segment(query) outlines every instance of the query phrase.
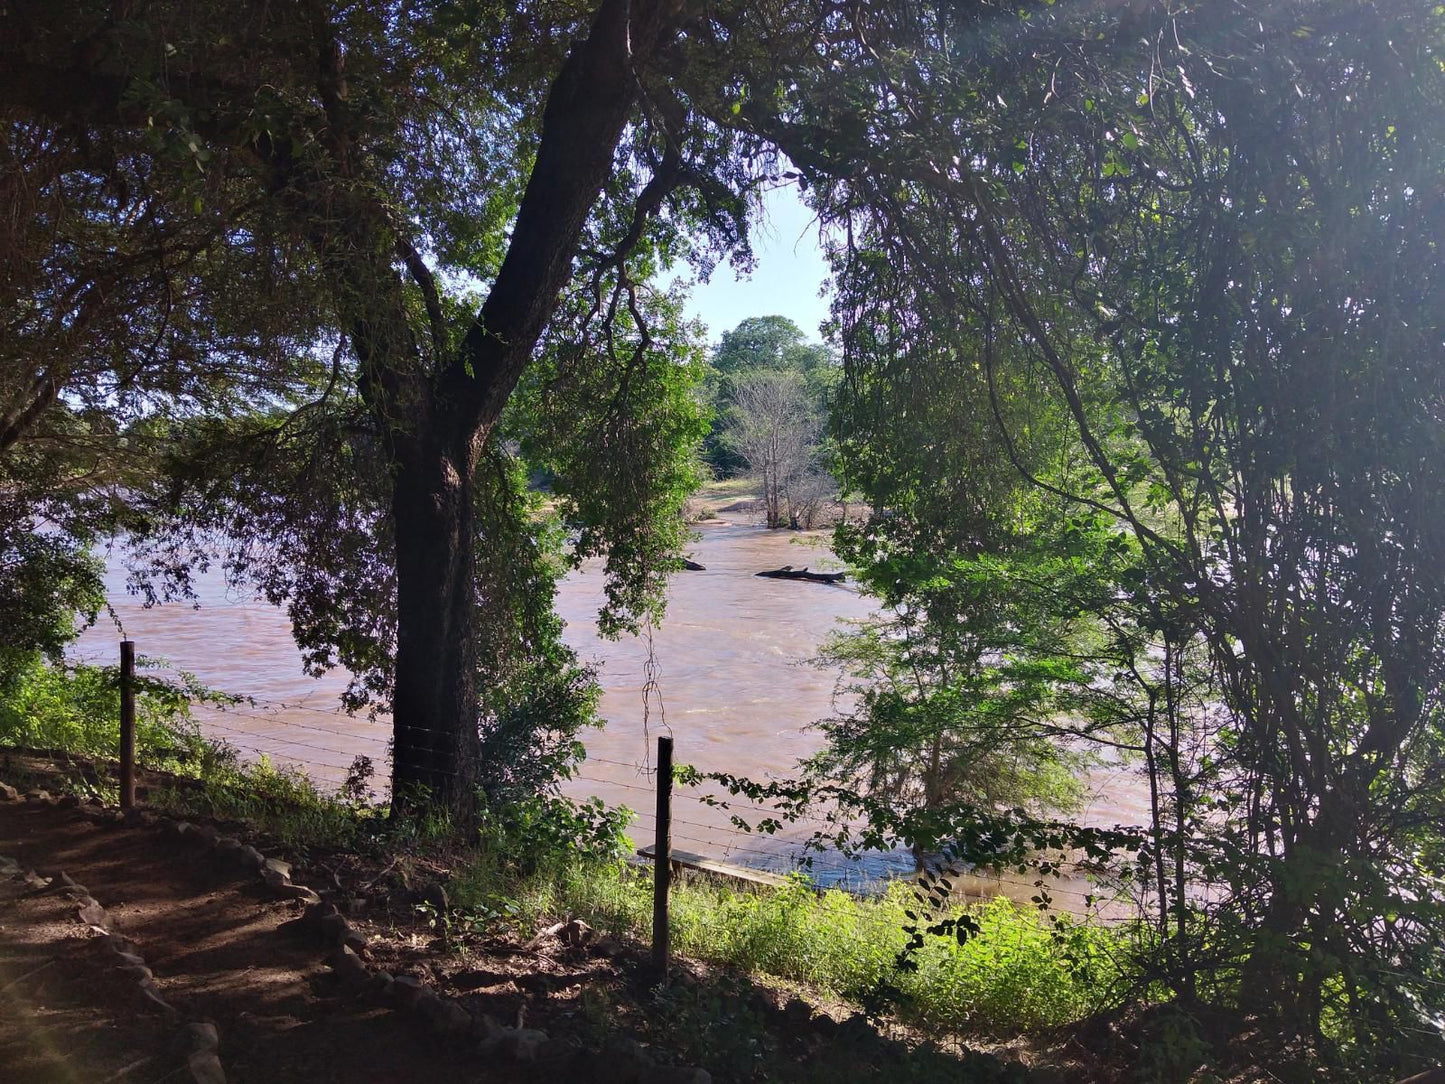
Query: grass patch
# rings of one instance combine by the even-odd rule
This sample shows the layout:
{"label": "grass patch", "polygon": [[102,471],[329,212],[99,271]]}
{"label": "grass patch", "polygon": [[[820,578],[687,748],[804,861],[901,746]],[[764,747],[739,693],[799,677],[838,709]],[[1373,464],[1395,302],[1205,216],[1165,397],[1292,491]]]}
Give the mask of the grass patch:
{"label": "grass patch", "polygon": [[[951,1033],[1000,1037],[1035,1031],[1082,1018],[1099,1008],[1115,987],[1124,933],[1058,916],[1052,922],[1003,898],[970,907],[981,931],[961,945],[950,939],[931,937],[917,956],[917,971],[899,971],[893,964],[905,941],[906,910],[915,906],[909,885],[897,883],[880,899],[859,899],[837,890],[818,894],[801,879],[785,889],[744,893],[704,880],[674,881],[671,908],[673,945],[679,954],[795,982],[863,1004],[878,1003],[890,987],[902,996],[895,1009],[902,1020]],[[501,902],[523,922],[540,923],[554,916],[576,915],[608,933],[645,937],[650,934],[652,881],[648,871],[615,864],[569,866],[510,884],[473,879],[458,901],[499,911]]]}
{"label": "grass patch", "polygon": [[[147,804],[175,814],[246,822],[293,850],[358,847],[375,840],[385,822],[383,811],[359,799],[322,793],[300,769],[278,768],[266,758],[246,763],[229,744],[204,738],[189,709],[192,702],[227,700],[186,674],[165,681],[142,674],[137,676],[136,719],[137,765],[163,774],[167,781],[152,789]],[[82,664],[54,666],[37,656],[11,670],[0,693],[0,745],[53,750],[99,761],[115,761],[119,745],[119,669]],[[112,801],[118,797],[115,787],[102,773],[87,788]]]}
{"label": "grass patch", "polygon": [[213,744],[207,756],[189,766],[192,770],[175,783],[152,790],[147,804],[171,814],[242,822],[276,840],[291,854],[303,854],[315,850],[373,850],[392,829],[384,808],[322,792],[300,769],[276,766],[266,757],[243,763],[229,747]]}
{"label": "grass patch", "polygon": [[757,496],[757,480],[749,475],[744,474],[730,478],[716,479],[705,483],[698,488],[693,495],[697,499],[706,500],[735,499]]}

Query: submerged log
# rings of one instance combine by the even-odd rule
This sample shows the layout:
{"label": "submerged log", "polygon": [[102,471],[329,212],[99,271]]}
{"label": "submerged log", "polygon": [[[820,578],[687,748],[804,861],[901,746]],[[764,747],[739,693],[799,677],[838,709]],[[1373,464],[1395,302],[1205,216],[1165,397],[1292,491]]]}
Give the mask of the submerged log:
{"label": "submerged log", "polygon": [[810,572],[806,567],[796,570],[789,565],[776,570],[759,572],[756,577],[797,580],[833,584],[845,582],[845,572],[829,573]]}
{"label": "submerged log", "polygon": [[696,571],[705,571],[706,567],[686,557],[681,560],[681,566],[683,570]]}

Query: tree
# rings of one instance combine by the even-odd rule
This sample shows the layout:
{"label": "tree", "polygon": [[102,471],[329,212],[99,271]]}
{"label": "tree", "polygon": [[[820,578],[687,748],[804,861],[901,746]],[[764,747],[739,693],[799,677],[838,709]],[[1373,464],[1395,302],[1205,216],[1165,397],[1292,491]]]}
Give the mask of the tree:
{"label": "tree", "polygon": [[[757,67],[739,121],[776,139],[809,178],[819,211],[847,237],[839,312],[847,369],[903,384],[907,368],[880,371],[868,344],[895,323],[947,313],[986,379],[984,424],[1025,487],[1070,512],[1104,515],[1127,551],[1101,654],[1118,664],[1096,691],[1137,722],[1154,795],[1155,914],[1164,933],[1147,963],[1184,1001],[1266,1013],[1326,1058],[1371,1057],[1386,1067],[1439,1051],[1426,1019],[1443,961],[1434,880],[1439,877],[1439,763],[1445,586],[1437,557],[1444,491],[1437,475],[1440,402],[1438,305],[1442,219],[1429,202],[1441,175],[1442,16],[1426,5],[1312,3],[1182,10],[1141,3],[1104,15],[1065,5],[886,5],[848,10],[809,55]],[[1007,389],[1024,375],[1061,420],[1077,453],[1066,472],[1038,468]],[[919,288],[906,310],[879,306],[877,265]]]}
{"label": "tree", "polygon": [[801,329],[788,317],[774,315],[746,318],[730,331],[724,332],[711,357],[711,365],[726,378],[754,369],[797,371],[807,375],[827,369],[832,361],[825,345],[808,343]]}
{"label": "tree", "polygon": [[724,334],[710,356],[711,375],[706,394],[715,411],[712,429],[704,444],[703,457],[720,476],[734,474],[746,468],[746,464],[728,440],[729,410],[735,401],[738,383],[746,374],[756,371],[794,372],[802,374],[810,392],[823,410],[836,374],[836,366],[825,345],[807,343],[804,334],[791,319],[781,316],[749,317]]}
{"label": "tree", "polygon": [[799,525],[800,504],[807,495],[805,489],[820,470],[817,461],[823,420],[807,389],[803,375],[794,371],[748,370],[736,379],[726,439],[762,483],[766,525],[771,528]]}
{"label": "tree", "polygon": [[[286,255],[313,271],[324,290],[331,375],[260,392],[228,416],[188,426],[172,460],[178,483],[152,501],[155,567],[184,573],[181,540],[218,521],[242,531],[227,559],[232,572],[259,575],[269,595],[288,604],[312,663],[351,662],[366,676],[356,694],[386,701],[396,721],[394,790],[466,810],[482,777],[477,620],[490,596],[476,562],[496,525],[478,523],[478,470],[493,457],[504,406],[533,361],[565,288],[575,283],[590,359],[605,358],[619,455],[658,456],[638,436],[661,433],[676,441],[691,423],[651,427],[633,375],[640,367],[666,386],[639,289],[660,208],[685,185],[707,190],[701,212],[724,234],[741,218],[727,182],[747,180],[724,139],[692,126],[659,61],[681,26],[681,4],[606,0],[585,12],[545,3],[521,10],[483,3],[472,12],[354,9],[319,3],[270,10],[254,21],[217,8],[203,30],[184,6],[156,5],[110,13],[27,3],[7,7],[0,104],[33,122],[146,147],[148,163],[172,155],[205,210],[209,186],[235,182],[280,229]],[[592,527],[592,546],[616,545],[611,613],[624,622],[656,605],[673,527],[643,539],[675,493],[676,474],[623,465],[602,497],[576,503],[609,519]],[[468,312],[443,294],[438,270],[471,274],[486,293]],[[241,223],[224,222],[216,239],[223,252],[248,251],[260,234]],[[562,382],[576,381],[583,355],[575,353]],[[675,225],[661,225],[657,244],[676,234]]]}

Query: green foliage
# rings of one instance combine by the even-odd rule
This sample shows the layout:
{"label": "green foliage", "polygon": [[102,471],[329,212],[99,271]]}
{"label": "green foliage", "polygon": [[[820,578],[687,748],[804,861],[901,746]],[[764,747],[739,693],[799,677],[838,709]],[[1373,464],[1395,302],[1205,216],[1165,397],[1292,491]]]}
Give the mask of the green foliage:
{"label": "green foliage", "polygon": [[517,435],[526,464],[547,474],[562,524],[575,533],[569,556],[574,566],[587,557],[603,556],[606,582],[598,626],[605,636],[638,629],[643,621],[662,617],[667,576],[690,535],[682,514],[685,501],[702,481],[695,452],[709,419],[696,394],[704,373],[699,327],[684,320],[681,297],[619,280],[606,284],[628,298],[605,329],[595,326],[594,295],[581,289],[565,297],[544,352],[514,396],[506,421],[508,435]]}
{"label": "green foliage", "polygon": [[[34,656],[28,662],[10,672],[0,686],[0,743],[44,749],[57,749],[82,756],[113,760],[118,756],[120,700],[118,668],[48,663]],[[136,682],[136,741],[138,762],[154,767],[193,773],[211,754],[190,713],[190,704],[197,699],[218,700],[218,694],[198,684],[192,675],[182,674],[174,681],[141,675]],[[160,665],[156,660],[138,659],[139,668]]]}
{"label": "green foliage", "polygon": [[84,545],[66,534],[36,531],[34,522],[24,515],[15,523],[0,509],[0,627],[6,629],[0,647],[0,688],[24,681],[26,672],[33,674],[42,657],[59,666],[65,647],[76,635],[77,620],[89,625],[105,602],[100,565]]}
{"label": "green foliage", "polygon": [[624,832],[633,815],[628,809],[608,809],[596,798],[580,802],[543,793],[489,805],[482,811],[475,858],[453,874],[450,891],[461,912],[493,921],[504,915],[524,921],[534,919],[554,905],[551,887],[568,880],[575,871],[608,870],[631,848]]}
{"label": "green foliage", "polygon": [[[1434,197],[1442,167],[1445,13],[1427,4],[1317,1],[1257,10],[1134,5],[1126,12],[1056,4],[892,7],[865,15],[810,57],[759,75],[787,104],[753,115],[807,171],[820,215],[847,232],[838,252],[838,318],[846,369],[839,437],[849,477],[883,506],[861,547],[867,568],[875,535],[916,562],[986,559],[1026,580],[1019,537],[1041,535],[1042,553],[1066,553],[1071,521],[1095,519],[1085,573],[1041,612],[1015,593],[984,623],[1011,635],[1044,611],[1075,626],[1062,641],[1085,673],[1058,690],[1074,700],[1080,729],[1138,755],[1150,787],[1147,912],[1157,935],[1141,943],[1140,966],[1181,1000],[1257,1021],[1322,1064],[1363,1064],[1380,1076],[1438,1058],[1439,886],[1444,582],[1438,560],[1445,488],[1430,467],[1441,455],[1439,356],[1442,220]],[[902,581],[924,596],[937,574],[905,571]]]}
{"label": "green foliage", "polygon": [[[740,443],[739,425],[748,420],[739,397],[740,388],[751,377],[782,379],[778,374],[788,374],[797,383],[796,399],[810,418],[821,419],[839,374],[836,362],[825,345],[807,343],[804,334],[793,321],[782,315],[747,318],[723,335],[712,353],[704,395],[714,410],[713,425],[703,443],[702,456],[717,477],[728,477],[751,467],[758,472],[764,470],[755,453],[751,457]],[[809,426],[805,437],[809,445],[820,445],[821,435]]]}
{"label": "green foliage", "polygon": [[651,990],[647,1007],[649,1029],[657,1034],[669,1057],[681,1065],[702,1065],[722,1079],[736,1080],[767,1079],[776,1045],[752,999],[747,997],[745,982],[725,981],[691,986],[660,986]]}
{"label": "green foliage", "polygon": [[[1127,943],[1128,932],[1066,922],[1051,923],[1003,899],[963,908],[979,929],[964,945],[951,937],[928,937],[916,971],[897,973],[893,962],[907,939],[902,927],[915,903],[910,886],[895,883],[881,899],[860,899],[835,890],[819,894],[801,879],[786,889],[753,893],[688,880],[674,885],[671,907],[673,946],[687,955],[809,985],[835,995],[862,1000],[875,999],[881,987],[895,988],[900,1017],[931,1029],[964,1034],[1010,1035],[1076,1020],[1120,998],[1118,956]],[[609,930],[644,934],[650,921],[650,880],[620,868],[573,873],[553,884],[553,905]]]}
{"label": "green foliage", "polygon": [[[392,837],[385,809],[350,797],[322,792],[303,771],[293,766],[277,766],[265,755],[254,761],[242,761],[233,749],[222,744],[208,743],[200,758],[181,767],[181,779],[152,793],[149,804],[178,815],[191,815],[222,820],[241,821],[281,843],[292,854],[352,848],[374,848],[384,840],[403,846],[406,840]],[[433,826],[432,835],[443,835],[443,826]],[[406,829],[415,835],[419,825],[413,824]]]}

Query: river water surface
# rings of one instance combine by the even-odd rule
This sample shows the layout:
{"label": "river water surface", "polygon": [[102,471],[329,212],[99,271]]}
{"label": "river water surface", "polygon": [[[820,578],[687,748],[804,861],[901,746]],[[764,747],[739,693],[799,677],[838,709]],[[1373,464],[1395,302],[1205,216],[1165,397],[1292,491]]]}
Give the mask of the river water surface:
{"label": "river water surface", "polygon": [[[843,621],[867,618],[873,606],[855,587],[757,578],[755,572],[786,566],[837,569],[823,539],[763,529],[736,516],[702,523],[690,554],[706,571],[678,571],[670,582],[666,618],[650,639],[657,688],[643,717],[650,643],[646,637],[599,638],[594,625],[603,585],[600,567],[590,563],[566,578],[559,591],[558,610],[566,622],[565,640],[600,673],[604,727],[583,735],[589,758],[563,790],[573,797],[596,796],[639,812],[631,834],[638,843],[651,841],[654,797],[649,768],[657,735],[672,733],[677,762],[755,779],[786,778],[821,742],[809,725],[831,713],[838,674],[810,664],[821,641]],[[197,709],[203,732],[234,744],[245,755],[266,754],[278,763],[300,765],[322,784],[338,785],[358,753],[374,758],[379,780],[390,774],[386,754],[389,720],[348,717],[336,705],[347,675],[337,671],[315,680],[304,675],[285,613],[263,602],[230,593],[216,571],[197,578],[198,605],[172,604],[146,609],[124,591],[124,569],[114,560],[107,574],[108,600],[142,656],[164,658],[170,667],[191,672],[212,687],[255,700],[230,710]],[[755,867],[787,868],[810,829],[799,824],[771,836],[738,832],[725,812],[699,799],[717,789],[679,789],[674,804],[673,846]],[[1085,820],[1093,824],[1142,823],[1147,806],[1133,774],[1120,770],[1095,772]],[[912,863],[905,855],[875,855],[858,867],[820,858],[814,873],[826,882],[908,871]],[[113,663],[118,656],[118,630],[104,618],[78,641],[76,658]],[[753,810],[734,808],[743,817],[762,815]]]}

